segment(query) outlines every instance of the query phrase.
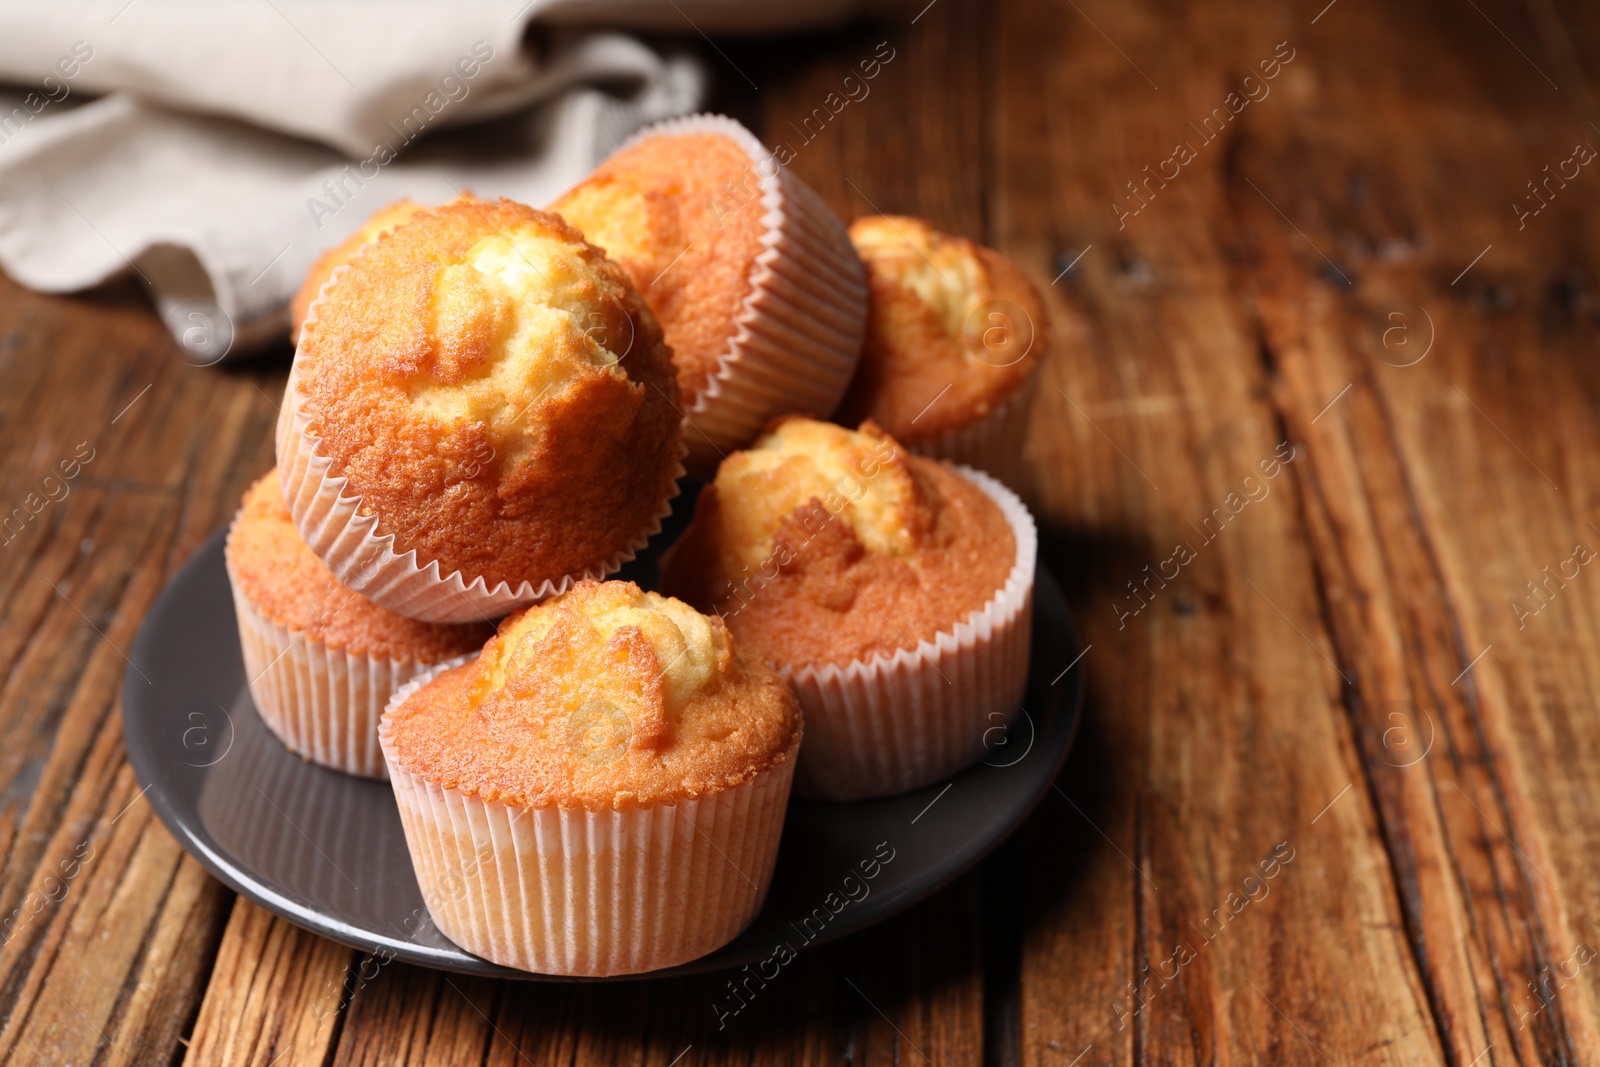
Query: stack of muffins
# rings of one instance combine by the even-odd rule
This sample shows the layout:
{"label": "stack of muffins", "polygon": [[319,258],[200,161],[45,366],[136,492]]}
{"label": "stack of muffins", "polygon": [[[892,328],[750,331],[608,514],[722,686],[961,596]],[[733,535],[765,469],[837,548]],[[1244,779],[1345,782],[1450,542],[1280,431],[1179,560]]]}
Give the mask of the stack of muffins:
{"label": "stack of muffins", "polygon": [[[424,898],[439,929],[465,949],[507,966],[567,976],[632,973],[680,964],[726,944],[757,914],[770,882],[790,791],[833,802],[893,795],[946,779],[982,755],[985,736],[1015,713],[1027,676],[1036,534],[1030,514],[1000,480],[1014,477],[1034,379],[1046,348],[1044,305],[1020,271],[996,254],[909,218],[876,216],[847,228],[736,121],[700,115],[644,130],[547,211],[465,195],[438,208],[393,204],[317,264],[292,309],[298,345],[277,431],[277,467],[250,488],[228,534],[226,556],[252,695],[266,725],[296,754],[337,771],[390,781]],[[690,526],[662,558],[661,592],[608,579],[658,532],[686,472],[705,478]]]}

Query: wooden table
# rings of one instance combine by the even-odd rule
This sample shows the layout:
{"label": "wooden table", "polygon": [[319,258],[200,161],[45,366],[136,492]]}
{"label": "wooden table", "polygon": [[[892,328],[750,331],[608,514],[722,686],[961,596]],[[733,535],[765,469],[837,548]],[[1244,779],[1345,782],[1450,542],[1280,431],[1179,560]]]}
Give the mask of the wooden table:
{"label": "wooden table", "polygon": [[[0,1054],[10,1063],[969,1064],[1595,1062],[1600,1044],[1600,708],[1600,382],[1596,364],[1600,170],[1573,148],[1600,145],[1594,84],[1600,9],[1545,0],[1151,2],[937,0],[917,18],[777,44],[690,41],[718,71],[723,106],[796,151],[793,166],[844,214],[912,212],[1005,250],[1048,292],[1058,339],[1033,416],[1030,495],[1087,646],[1088,716],[1058,790],[984,867],[894,922],[806,954],[722,1030],[711,1008],[723,978],[601,986],[495,983],[369,961],[236,899],[181,850],[154,817],[124,757],[118,696],[126,650],[159,588],[267,467],[288,348],[238,369],[190,367],[131,285],[67,300],[0,283],[0,505],[19,506],[63,460],[79,462],[66,491],[0,547],[0,917]],[[893,56],[848,104],[844,79],[882,43]]]}

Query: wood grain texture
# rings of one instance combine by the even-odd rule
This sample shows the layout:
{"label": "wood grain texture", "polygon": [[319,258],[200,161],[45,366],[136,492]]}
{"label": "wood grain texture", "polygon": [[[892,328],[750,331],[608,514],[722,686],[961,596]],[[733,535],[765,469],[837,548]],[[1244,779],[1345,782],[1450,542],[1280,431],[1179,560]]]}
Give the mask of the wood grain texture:
{"label": "wood grain texture", "polygon": [[323,1063],[337,1032],[354,952],[271,915],[252,903],[241,899],[235,901],[183,1062],[194,1065],[224,1064]]}
{"label": "wood grain texture", "polygon": [[[133,289],[121,285],[78,300],[39,297],[5,282],[0,297],[0,355],[7,384],[0,416],[6,463],[0,475],[0,499],[32,511],[27,495],[57,496],[0,546],[0,661],[6,673],[0,696],[0,785],[5,799],[0,905],[5,940],[0,948],[0,1054],[17,1063],[172,1061],[200,1001],[230,895],[200,870],[156,821],[124,759],[117,694],[127,665],[123,654],[160,586],[232,506],[248,477],[270,461],[270,406],[255,391],[274,376],[204,372],[180,363],[165,332]],[[75,460],[74,476],[62,482],[60,463]]]}
{"label": "wood grain texture", "polygon": [[[1560,349],[1593,348],[1594,317],[1550,306],[1594,267],[1562,234],[1594,230],[1576,196],[1544,237],[1516,236],[1509,204],[1523,174],[1569,154],[1582,115],[1539,91],[1532,67],[1490,82],[1481,71],[1517,55],[1490,20],[1530,36],[1514,10],[1453,20],[1340,5],[1315,25],[1273,4],[1152,22],[1137,11],[1106,12],[1100,30],[1023,11],[1004,39],[1029,49],[1052,33],[1066,54],[1059,87],[1019,82],[1000,113],[1025,116],[1051,99],[1090,100],[1085,82],[1111,80],[1124,107],[1082,108],[1070,157],[1063,136],[1046,138],[1068,190],[1018,200],[1015,224],[1036,231],[1056,204],[1066,242],[1106,250],[1069,292],[1103,360],[1056,364],[1060,424],[1074,429],[1079,459],[1050,515],[1083,516],[1096,554],[1083,626],[1105,659],[1090,664],[1091,693],[1120,712],[1105,728],[1106,763],[1128,773],[1090,776],[1068,818],[1099,826],[1119,849],[1042,868],[1025,914],[1044,910],[1062,877],[1083,885],[1025,954],[1022,984],[1029,1062],[1189,1061],[1584,1062],[1595,1047],[1592,979],[1577,963],[1596,941],[1588,879],[1554,874],[1586,834],[1572,798],[1590,795],[1593,773],[1566,718],[1588,716],[1588,688],[1555,679],[1586,674],[1583,637],[1567,641],[1568,665],[1536,672],[1551,693],[1530,731],[1524,704],[1495,691],[1501,663],[1527,663],[1504,598],[1539,573],[1593,533],[1535,466],[1567,467],[1593,417]],[[1219,535],[1194,528],[1277,438],[1302,452],[1272,496],[1244,505]],[[1117,583],[1177,543],[1195,543],[1199,558],[1121,629],[1114,605],[1138,606]],[[1283,40],[1297,56],[1213,141],[1193,126]],[[1248,877],[1255,855],[1282,838],[1296,858],[1214,938],[1204,918]],[[1130,528],[1148,557],[1106,572],[1105,535]],[[1173,138],[1196,149],[1176,179],[1144,185],[1144,166],[1171,156]],[[1461,288],[1450,284],[1487,244],[1496,251]],[[1066,447],[1043,412],[1035,412],[1043,448]],[[1183,60],[1195,48],[1221,59],[1205,76]],[[1040,819],[1022,849],[1051,840]],[[1182,681],[1147,682],[1181,662]],[[1554,728],[1568,743],[1534,743]]]}
{"label": "wood grain texture", "polygon": [[[66,494],[0,537],[0,1064],[930,1064],[1591,1063],[1600,1049],[1600,770],[1600,576],[1580,555],[1600,556],[1600,295],[1600,168],[1550,179],[1579,141],[1599,147],[1600,10],[1552,0],[1431,0],[1410,6],[1245,0],[1223,6],[1168,0],[940,0],[822,36],[701,46],[723,108],[794,151],[793,168],[846,217],[878,210],[918,214],[1006,251],[1049,295],[1056,344],[1033,412],[1028,493],[1087,651],[1088,715],[1067,771],[1020,834],[974,873],[914,910],[841,944],[811,949],[729,1015],[731,975],[601,986],[479,981],[376,960],[296,929],[226,891],[180,850],[143,799],[123,754],[118,696],[133,635],[158,590],[272,462],[271,432],[289,353],[232,369],[189,367],[131,284],[65,300],[0,283],[0,514],[55,492],[43,479],[77,458]],[[880,62],[861,95],[860,63]]]}

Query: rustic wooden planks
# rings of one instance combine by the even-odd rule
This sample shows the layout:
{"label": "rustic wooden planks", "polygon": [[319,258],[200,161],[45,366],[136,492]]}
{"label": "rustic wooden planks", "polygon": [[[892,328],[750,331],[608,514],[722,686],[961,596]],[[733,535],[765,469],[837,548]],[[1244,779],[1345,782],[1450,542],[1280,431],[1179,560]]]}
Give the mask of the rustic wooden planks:
{"label": "rustic wooden planks", "polygon": [[[1087,646],[1090,711],[1068,772],[1015,843],[936,899],[857,939],[808,952],[721,1029],[715,1009],[728,976],[615,986],[485,982],[365,959],[236,900],[176,847],[140,796],[120,747],[121,658],[158,588],[267,466],[287,350],[253,367],[187,367],[131,285],[69,301],[0,284],[0,505],[12,506],[87,446],[69,491],[0,548],[0,1056],[6,1063],[940,1063],[1577,1063],[1600,1049],[1600,890],[1595,886],[1600,590],[1575,548],[1600,553],[1596,434],[1595,168],[1543,188],[1549,206],[1521,221],[1511,205],[1584,141],[1600,147],[1592,86],[1599,15],[1574,5],[1434,2],[1391,10],[1358,3],[1124,4],[941,1],[836,34],[707,50],[726,107],[795,151],[794,167],[843,213],[912,212],[1005,249],[1049,292],[1059,344],[1034,413],[1031,496]],[[814,111],[868,58],[881,63],[867,95],[820,121]],[[1271,90],[1232,116],[1226,100],[1250,72]],[[1173,578],[1151,578],[1181,545],[1194,553]],[[1195,157],[1159,178],[1181,140]],[[1296,457],[1266,478],[1282,441]]]}
{"label": "rustic wooden planks", "polygon": [[252,376],[205,373],[177,362],[162,329],[130,287],[116,287],[82,300],[43,299],[5,282],[0,311],[7,390],[0,420],[7,462],[0,477],[9,511],[65,460],[81,459],[60,502],[51,503],[0,551],[0,586],[6,607],[0,622],[0,661],[4,668],[0,779],[6,798],[0,908],[15,919],[0,951],[0,1050],[14,1063],[84,1062],[98,1051],[102,1062],[170,1061],[200,1002],[229,896],[187,857],[154,818],[123,758],[117,696],[125,667],[123,653],[162,582],[231,507],[249,475],[270,459],[268,405],[253,398]]}
{"label": "rustic wooden planks", "polygon": [[[1573,469],[1590,423],[1581,378],[1556,353],[1593,347],[1593,315],[1573,314],[1571,286],[1593,267],[1552,218],[1547,238],[1514,238],[1507,204],[1531,158],[1555,152],[1579,117],[1521,77],[1484,78],[1484,66],[1520,61],[1487,17],[1405,16],[1342,4],[1315,25],[1274,5],[1152,22],[1142,11],[1105,12],[1100,27],[1128,54],[1125,62],[1086,22],[1021,11],[1002,39],[1020,50],[1051,34],[1067,56],[1045,89],[1020,77],[999,111],[1043,128],[1057,119],[1046,100],[1081,100],[1047,158],[1067,187],[1017,197],[1016,227],[1034,233],[1056,210],[1064,244],[1098,244],[1073,298],[1105,358],[1058,365],[1061,405],[1059,422],[1036,413],[1037,442],[1077,453],[1051,512],[1101,538],[1130,529],[1152,560],[1223,496],[1274,438],[1304,448],[1275,497],[1252,504],[1123,632],[1111,617],[1125,575],[1099,544],[1082,624],[1104,659],[1090,669],[1116,779],[1090,774],[1073,817],[1106,830],[1095,859],[1048,862],[1031,871],[1028,913],[1049,912],[1061,880],[1095,864],[1024,957],[1024,1016],[1030,1062],[1141,1060],[1576,1062],[1595,1047],[1592,976],[1569,980],[1595,941],[1590,881],[1556,876],[1589,835],[1576,798],[1593,794],[1587,748],[1586,627],[1564,638],[1568,659],[1532,666],[1502,591],[1571,554],[1587,500],[1546,481],[1534,466]],[[1169,184],[1155,183],[1132,219],[1090,210],[1109,173],[1134,179],[1211,106],[1282,39],[1298,51],[1272,88]],[[1194,928],[1278,838],[1295,847],[1295,861],[1213,941]],[[1521,241],[1460,290],[1450,283],[1486,244]],[[1515,701],[1500,685],[1496,663],[1511,664],[1541,699]],[[1123,107],[1095,108],[1087,84],[1110,80]],[[1204,80],[1184,61],[1192,48],[1219,57]],[[1593,224],[1571,197],[1563,225],[1592,234]],[[1019,848],[1046,845],[1056,832],[1041,818]],[[1146,997],[1116,986],[1155,971]],[[1192,963],[1168,963],[1174,942],[1194,946]],[[1138,63],[1166,84],[1139,94]],[[1442,48],[1408,49],[1448,23]],[[1181,662],[1187,679],[1145,681]],[[1129,303],[1133,296],[1156,324],[1148,334]],[[1500,10],[1514,39],[1528,23]]]}

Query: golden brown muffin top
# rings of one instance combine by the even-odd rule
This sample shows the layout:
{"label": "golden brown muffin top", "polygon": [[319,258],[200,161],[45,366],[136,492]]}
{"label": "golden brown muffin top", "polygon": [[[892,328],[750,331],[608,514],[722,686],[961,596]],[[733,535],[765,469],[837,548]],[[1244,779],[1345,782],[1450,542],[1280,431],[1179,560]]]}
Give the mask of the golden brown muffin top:
{"label": "golden brown muffin top", "polygon": [[870,295],[866,340],[858,370],[836,416],[845,425],[872,418],[900,440],[914,444],[946,431],[965,427],[985,417],[1029,377],[1048,349],[1048,313],[1034,285],[1006,258],[969,240],[941,233],[923,220],[901,216],[865,216],[850,224],[850,237],[867,269]]}
{"label": "golden brown muffin top", "polygon": [[286,629],[301,632],[333,649],[415,663],[437,663],[480,648],[494,631],[490,624],[438,624],[414,620],[377,606],[340,583],[303,540],[284,502],[275,467],[251,486],[230,529],[225,548],[229,570],[240,591],[262,614]]}
{"label": "golden brown muffin top", "polygon": [[714,132],[652,135],[611,157],[586,179],[549,207],[626,268],[658,318],[674,357],[685,402],[691,405],[717,370],[719,359],[729,351],[744,301],[751,291],[755,260],[763,248],[764,210],[750,156],[737,142]]}
{"label": "golden brown muffin top", "polygon": [[319,257],[310,269],[300,288],[290,301],[291,340],[297,343],[306,312],[334,270],[347,261],[359,248],[404,223],[424,207],[406,197],[378,209],[354,234]]}
{"label": "golden brown muffin top", "polygon": [[912,454],[870,421],[857,431],[802,418],[786,418],[747,450],[730,455],[700,495],[692,524],[663,562],[663,588],[704,609],[720,612],[739,643],[780,666],[839,664],[910,648],[965,619],[1000,592],[1016,560],[1017,543],[1003,512],[982,490],[947,464]]}
{"label": "golden brown muffin top", "polygon": [[668,804],[729,789],[792,757],[801,727],[799,704],[787,684],[759,660],[742,658],[722,621],[628,582],[583,581],[568,592],[505,619],[476,661],[443,673],[386,715],[384,725],[390,755],[405,772],[482,799],[526,806],[597,810]]}
{"label": "golden brown muffin top", "polygon": [[296,391],[320,451],[378,521],[378,536],[394,534],[397,553],[416,549],[420,562],[512,584],[556,579],[608,561],[648,529],[670,493],[681,450],[679,396],[670,358],[655,319],[622,270],[559,218],[507,200],[458,202],[420,212],[405,225],[362,247],[312,307],[295,363]]}

